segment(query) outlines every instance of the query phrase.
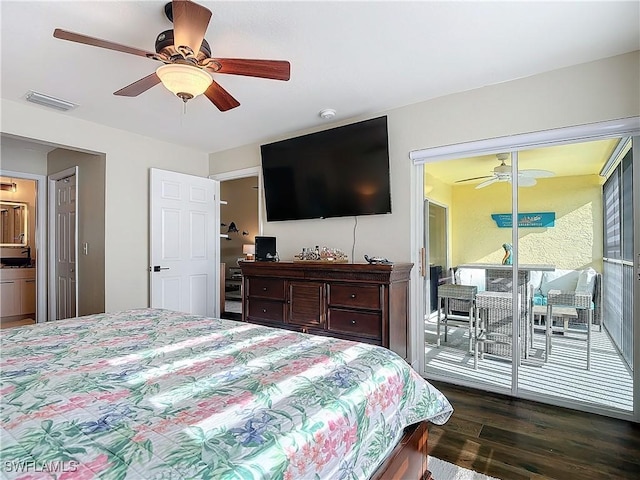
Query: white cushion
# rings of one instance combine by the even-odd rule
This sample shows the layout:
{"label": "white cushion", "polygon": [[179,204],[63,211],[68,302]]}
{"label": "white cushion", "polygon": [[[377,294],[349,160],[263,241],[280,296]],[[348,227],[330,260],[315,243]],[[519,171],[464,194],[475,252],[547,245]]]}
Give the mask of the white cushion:
{"label": "white cushion", "polygon": [[576,270],[569,270],[555,269],[557,270],[543,272],[540,288],[541,295],[547,296],[549,290],[559,290],[569,292],[575,292],[580,272]]}
{"label": "white cushion", "polygon": [[543,272],[541,271],[536,271],[534,270],[529,272],[529,286],[530,284],[533,288],[533,292],[535,296],[535,294],[540,294],[540,289],[542,280]]}
{"label": "white cushion", "polygon": [[473,268],[458,268],[455,273],[455,283],[461,285],[467,285],[476,286],[479,292],[485,291],[486,287],[486,277],[485,270],[480,268],[479,269]]}
{"label": "white cushion", "polygon": [[595,285],[595,281],[597,273],[593,268],[588,268],[580,271],[578,280],[577,285],[575,291],[578,293],[584,293],[593,294]]}

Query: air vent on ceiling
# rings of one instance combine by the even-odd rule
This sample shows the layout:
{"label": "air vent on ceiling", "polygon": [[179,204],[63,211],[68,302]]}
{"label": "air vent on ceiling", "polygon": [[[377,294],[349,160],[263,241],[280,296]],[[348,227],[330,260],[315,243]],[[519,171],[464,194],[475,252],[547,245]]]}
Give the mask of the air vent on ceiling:
{"label": "air vent on ceiling", "polygon": [[68,111],[74,109],[79,105],[63,100],[47,95],[32,91],[26,93],[25,99],[30,102],[58,110],[63,111]]}

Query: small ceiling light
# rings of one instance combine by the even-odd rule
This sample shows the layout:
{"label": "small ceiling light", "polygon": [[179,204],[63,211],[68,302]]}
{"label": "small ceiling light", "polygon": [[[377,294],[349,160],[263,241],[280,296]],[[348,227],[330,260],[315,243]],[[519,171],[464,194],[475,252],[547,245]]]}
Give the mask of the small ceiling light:
{"label": "small ceiling light", "polygon": [[169,64],[158,67],[156,73],[165,87],[180,98],[186,103],[189,100],[204,93],[214,80],[208,73],[197,67],[184,64]]}
{"label": "small ceiling light", "polygon": [[27,101],[47,107],[56,109],[62,111],[68,111],[74,109],[79,105],[73,103],[56,98],[51,96],[36,92],[32,91],[28,91],[25,97]]}
{"label": "small ceiling light", "polygon": [[324,109],[319,112],[319,116],[323,119],[327,120],[331,119],[336,116],[336,111],[333,109]]}

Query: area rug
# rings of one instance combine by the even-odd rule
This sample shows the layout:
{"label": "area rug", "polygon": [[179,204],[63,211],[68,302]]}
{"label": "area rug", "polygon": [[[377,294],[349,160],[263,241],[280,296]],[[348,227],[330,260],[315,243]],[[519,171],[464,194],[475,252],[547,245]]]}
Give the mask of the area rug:
{"label": "area rug", "polygon": [[431,456],[429,456],[427,465],[429,470],[432,474],[433,480],[499,480],[494,477],[491,477],[481,473],[466,469]]}

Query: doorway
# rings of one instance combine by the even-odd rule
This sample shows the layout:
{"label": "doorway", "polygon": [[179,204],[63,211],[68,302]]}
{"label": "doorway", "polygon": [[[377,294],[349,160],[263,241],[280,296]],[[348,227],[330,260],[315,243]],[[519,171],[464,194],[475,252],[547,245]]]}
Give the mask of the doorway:
{"label": "doorway", "polygon": [[252,260],[255,252],[255,237],[261,234],[262,216],[261,187],[261,167],[255,167],[210,176],[220,182],[220,191],[222,202],[220,212],[220,226],[221,238],[220,242],[221,268],[221,294],[224,300],[221,304],[221,317],[229,319],[238,320],[242,319],[242,277],[237,261],[244,260]]}
{"label": "doorway", "polygon": [[35,236],[35,246],[31,250],[32,257],[36,258],[37,322],[50,321],[48,304],[49,272],[49,254],[48,216],[49,192],[47,175],[62,171],[73,166],[78,166],[78,176],[81,180],[78,192],[79,202],[78,237],[79,251],[77,257],[78,290],[77,315],[85,315],[104,312],[105,304],[105,210],[106,158],[104,154],[82,152],[50,144],[41,143],[31,139],[8,136],[3,134],[1,144],[3,169],[0,174],[19,178],[35,180],[37,184],[37,199]]}
{"label": "doorway", "polygon": [[[628,321],[626,335],[619,335],[618,345],[602,305],[607,303],[602,286],[612,281],[606,246],[610,235],[603,231],[605,217],[611,224],[612,215],[603,211],[603,187],[611,176],[606,165],[620,165],[619,179],[633,185],[626,203],[620,200],[621,193],[609,203],[620,206],[621,212],[638,199],[637,157],[626,163],[613,153],[622,138],[609,131],[606,123],[584,127],[580,135],[575,135],[577,126],[561,142],[547,143],[538,135],[536,144],[530,139],[511,137],[512,145],[493,146],[509,154],[509,178],[494,175],[490,166],[483,174],[470,171],[469,162],[483,163],[484,157],[495,156],[486,145],[478,150],[488,155],[473,156],[473,151],[460,151],[465,156],[435,155],[422,165],[424,177],[435,176],[441,186],[446,183],[444,175],[456,171],[457,162],[468,164],[459,171],[467,174],[450,179],[444,198],[452,210],[450,243],[452,267],[459,272],[451,281],[465,285],[474,282],[479,289],[491,290],[496,279],[487,274],[491,266],[500,264],[506,252],[499,245],[509,237],[513,266],[506,278],[519,287],[513,289],[511,307],[511,362],[482,360],[475,367],[473,350],[486,352],[481,343],[472,349],[466,341],[459,342],[459,353],[451,343],[437,347],[435,321],[431,315],[432,326],[425,322],[425,354],[421,368],[426,377],[620,418],[640,419],[640,402],[638,396],[638,358],[626,363],[623,353],[636,351],[640,316]],[[627,297],[611,301],[624,311],[620,325],[638,309],[640,280],[625,283],[621,278],[620,285]],[[638,211],[628,211],[627,218],[633,218],[635,223],[621,221],[618,227],[610,226],[622,239],[625,232],[637,232]],[[583,159],[589,150],[601,151],[596,165],[586,166],[570,156],[574,148]],[[449,333],[449,338],[476,334],[467,328],[455,326]],[[637,234],[632,240],[627,239],[628,253],[639,254]],[[589,302],[582,305],[576,300],[587,284]],[[571,299],[548,294],[556,290],[575,292]],[[639,131],[637,119],[619,133]],[[633,268],[633,256],[616,262]],[[578,280],[591,276],[592,280],[578,288]],[[542,171],[553,171],[555,179],[539,175]],[[524,272],[526,290],[520,288],[520,275]],[[483,279],[471,278],[482,269]],[[555,139],[562,138],[562,131],[554,131]],[[623,173],[632,164],[634,172]],[[430,199],[439,193],[429,192]]]}
{"label": "doorway", "polygon": [[0,196],[1,223],[0,228],[0,261],[2,265],[0,291],[1,300],[0,307],[0,328],[44,322],[46,318],[46,302],[39,301],[46,286],[46,256],[42,250],[43,240],[40,235],[42,221],[46,217],[43,198],[46,190],[45,176],[16,173],[18,172],[0,171],[0,178],[3,187]]}

